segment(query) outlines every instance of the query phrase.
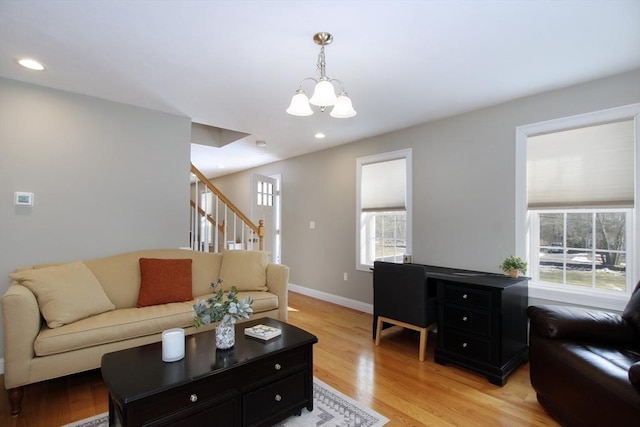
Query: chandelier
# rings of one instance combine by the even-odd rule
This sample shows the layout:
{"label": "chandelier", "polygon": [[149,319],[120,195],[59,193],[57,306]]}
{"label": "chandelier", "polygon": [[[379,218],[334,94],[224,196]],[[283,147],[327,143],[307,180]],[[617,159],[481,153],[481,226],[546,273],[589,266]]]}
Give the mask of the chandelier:
{"label": "chandelier", "polygon": [[[357,113],[352,106],[352,102],[345,91],[342,82],[336,79],[331,79],[326,76],[324,47],[333,41],[333,36],[329,33],[325,32],[315,33],[313,38],[314,42],[322,47],[318,56],[317,67],[320,74],[319,78],[307,77],[301,81],[298,89],[292,98],[291,103],[286,112],[292,115],[299,116],[308,116],[313,114],[310,104],[320,107],[320,111],[323,113],[326,107],[333,106],[330,115],[336,118],[347,118],[355,116]],[[308,98],[302,87],[303,83],[308,80],[312,80],[316,83],[311,98]],[[334,86],[334,82],[339,85],[340,91],[336,97]]]}

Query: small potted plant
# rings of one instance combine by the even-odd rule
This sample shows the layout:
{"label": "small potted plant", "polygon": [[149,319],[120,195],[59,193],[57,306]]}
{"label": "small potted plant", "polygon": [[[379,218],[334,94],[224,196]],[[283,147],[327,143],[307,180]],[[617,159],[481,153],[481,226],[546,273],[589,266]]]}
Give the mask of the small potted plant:
{"label": "small potted plant", "polygon": [[[235,343],[234,325],[238,319],[248,319],[253,313],[252,305],[253,300],[250,296],[240,300],[237,299],[238,291],[234,285],[229,292],[224,292],[221,286],[217,291],[213,297],[210,297],[205,300],[197,300],[193,307],[195,313],[194,320],[194,327],[198,327],[216,322],[221,322],[216,328],[216,344],[218,349],[225,349],[233,347]],[[210,285],[214,289],[222,284],[222,279],[219,279]]]}
{"label": "small potted plant", "polygon": [[512,277],[516,279],[521,271],[525,275],[527,268],[527,263],[521,258],[517,256],[508,256],[503,262],[500,266],[501,269]]}

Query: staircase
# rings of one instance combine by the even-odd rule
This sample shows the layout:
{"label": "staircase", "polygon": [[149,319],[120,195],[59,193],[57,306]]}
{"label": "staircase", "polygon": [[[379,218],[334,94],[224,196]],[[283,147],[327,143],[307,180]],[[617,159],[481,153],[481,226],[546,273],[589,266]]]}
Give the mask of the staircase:
{"label": "staircase", "polygon": [[191,163],[190,224],[190,247],[194,250],[208,252],[220,252],[224,250],[264,250],[264,224],[262,219],[257,226],[243,213]]}

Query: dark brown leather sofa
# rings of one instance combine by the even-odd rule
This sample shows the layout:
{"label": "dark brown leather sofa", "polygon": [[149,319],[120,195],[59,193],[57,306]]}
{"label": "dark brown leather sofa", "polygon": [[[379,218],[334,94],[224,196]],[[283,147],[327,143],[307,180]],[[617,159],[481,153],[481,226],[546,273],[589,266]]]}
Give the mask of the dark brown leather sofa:
{"label": "dark brown leather sofa", "polygon": [[530,378],[539,402],[549,414],[564,426],[640,426],[640,282],[634,292],[623,313],[619,314],[564,306],[530,306],[527,311],[530,321]]}

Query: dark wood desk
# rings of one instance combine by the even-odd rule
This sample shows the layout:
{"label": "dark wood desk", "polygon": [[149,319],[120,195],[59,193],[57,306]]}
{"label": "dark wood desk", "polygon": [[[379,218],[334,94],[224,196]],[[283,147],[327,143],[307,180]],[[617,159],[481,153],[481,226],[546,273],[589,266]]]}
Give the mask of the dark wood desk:
{"label": "dark wood desk", "polygon": [[[528,277],[522,277],[514,279],[505,275],[424,265],[418,265],[424,269],[423,276],[417,278],[427,290],[423,306],[428,308],[434,295],[437,300],[437,342],[434,359],[437,363],[454,365],[485,375],[492,384],[504,385],[509,374],[522,364],[528,362],[527,318],[526,311],[528,304]],[[407,308],[406,300],[401,293],[394,293],[394,280],[388,277],[387,283],[378,283],[373,286],[388,286],[391,292],[385,292],[385,310],[389,311],[388,305],[398,304],[397,316],[402,316],[402,310]],[[376,318],[378,314],[374,298],[374,339]],[[408,268],[415,269],[416,264],[406,264]]]}
{"label": "dark wood desk", "polygon": [[[313,345],[318,341],[315,336],[299,328],[268,318],[260,318],[236,325],[236,343],[232,349],[215,351],[215,331],[202,332],[186,337],[184,360],[168,363],[162,361],[162,343],[157,343],[107,354],[102,357],[102,374],[109,391],[109,426],[185,426],[204,425],[229,426],[267,426],[300,412],[302,408],[313,409]],[[282,335],[266,342],[244,336],[244,328],[261,323],[281,328]]]}

